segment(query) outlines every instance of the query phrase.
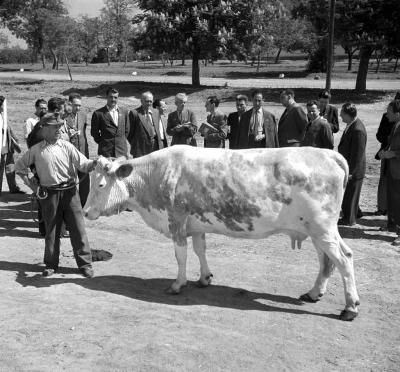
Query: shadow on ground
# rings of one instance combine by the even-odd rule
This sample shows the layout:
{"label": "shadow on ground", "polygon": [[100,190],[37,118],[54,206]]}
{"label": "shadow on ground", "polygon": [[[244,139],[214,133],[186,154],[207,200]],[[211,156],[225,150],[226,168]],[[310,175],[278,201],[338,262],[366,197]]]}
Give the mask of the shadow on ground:
{"label": "shadow on ground", "polygon": [[[338,320],[337,314],[323,314],[292,307],[305,304],[298,299],[292,297],[266,293],[259,293],[238,288],[218,285],[212,285],[205,289],[197,287],[194,282],[189,282],[180,295],[176,296],[166,294],[165,290],[171,283],[171,279],[161,278],[144,279],[131,276],[111,275],[95,277],[91,279],[79,278],[61,278],[57,277],[45,278],[41,276],[42,267],[38,265],[16,262],[0,261],[0,270],[13,271],[17,273],[16,281],[25,287],[45,288],[66,283],[74,283],[90,290],[106,292],[142,301],[179,306],[203,305],[241,310],[252,310],[276,312],[280,312],[301,315],[314,315]],[[65,274],[78,273],[77,269],[65,268],[60,268],[58,273]],[[262,303],[265,301],[292,306],[288,308]],[[27,272],[38,273],[32,277],[27,275]]]}

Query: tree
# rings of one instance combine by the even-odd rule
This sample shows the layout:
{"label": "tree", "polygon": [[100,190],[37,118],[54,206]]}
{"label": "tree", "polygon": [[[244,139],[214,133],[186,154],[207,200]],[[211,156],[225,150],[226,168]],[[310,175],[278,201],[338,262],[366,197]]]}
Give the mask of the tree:
{"label": "tree", "polygon": [[51,22],[53,18],[64,16],[68,13],[66,8],[61,0],[2,0],[0,4],[0,17],[8,28],[18,37],[24,39],[35,55],[35,60],[39,54],[42,58],[43,69],[45,67],[45,55],[46,37],[44,31],[46,23]]}
{"label": "tree", "polygon": [[8,48],[9,40],[8,36],[3,32],[0,31],[0,48]]}
{"label": "tree", "polygon": [[100,21],[98,17],[92,17],[84,16],[78,21],[78,25],[76,37],[76,45],[79,50],[86,65],[87,66],[97,54],[100,47],[101,27]]}
{"label": "tree", "polygon": [[149,44],[155,40],[162,40],[166,38],[165,30],[169,30],[175,36],[176,44],[181,50],[188,50],[192,58],[192,84],[196,86],[200,85],[200,69],[199,62],[201,58],[208,58],[208,56],[223,51],[228,38],[233,31],[237,23],[241,18],[246,16],[244,11],[248,6],[248,2],[244,0],[187,0],[183,1],[173,0],[138,0],[139,7],[145,12],[141,20],[146,26],[146,36],[149,40]]}
{"label": "tree", "polygon": [[101,11],[101,19],[104,27],[103,38],[108,55],[108,64],[109,62],[109,49],[112,45],[116,51],[116,56],[120,62],[123,55],[126,65],[127,61],[129,42],[132,27],[132,23],[131,19],[134,8],[135,1],[131,0],[104,0],[104,6]]}

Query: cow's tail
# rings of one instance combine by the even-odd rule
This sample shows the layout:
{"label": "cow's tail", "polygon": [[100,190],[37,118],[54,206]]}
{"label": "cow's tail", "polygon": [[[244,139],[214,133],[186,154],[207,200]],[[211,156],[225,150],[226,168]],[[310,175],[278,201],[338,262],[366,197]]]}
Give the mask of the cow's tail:
{"label": "cow's tail", "polygon": [[336,163],[340,166],[339,167],[343,169],[344,173],[344,179],[343,188],[345,188],[347,184],[349,175],[349,169],[348,164],[346,160],[343,156],[338,153],[337,152],[335,159]]}

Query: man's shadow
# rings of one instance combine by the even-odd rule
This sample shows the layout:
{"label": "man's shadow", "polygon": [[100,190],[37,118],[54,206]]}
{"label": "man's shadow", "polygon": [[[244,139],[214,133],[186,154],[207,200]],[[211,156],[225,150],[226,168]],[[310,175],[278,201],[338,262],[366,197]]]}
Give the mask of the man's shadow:
{"label": "man's shadow", "polygon": [[[0,237],[8,236],[34,238],[38,237],[37,230],[37,222],[33,219],[37,219],[37,215],[36,204],[32,203],[29,201],[21,204],[13,205],[5,204],[0,207]],[[34,229],[32,231],[26,229]]]}
{"label": "man's shadow", "polygon": [[[166,294],[165,289],[172,283],[172,279],[160,278],[143,279],[131,276],[112,275],[100,276],[89,279],[83,278],[72,278],[58,277],[44,278],[41,274],[43,267],[38,265],[16,262],[0,261],[0,270],[15,271],[17,274],[16,281],[25,287],[45,288],[66,283],[74,283],[90,290],[106,292],[142,301],[179,306],[201,305],[242,310],[253,310],[275,312],[281,312],[299,315],[314,315],[338,320],[338,315],[312,312],[300,308],[304,303],[299,299],[287,296],[249,291],[244,289],[219,285],[212,285],[204,289],[197,287],[194,282],[189,282],[178,296]],[[59,268],[59,274],[66,274],[78,273],[77,269],[69,268]],[[276,303],[289,305],[289,307],[275,306]],[[28,276],[27,272],[38,273],[32,276]],[[270,301],[274,304],[265,304]]]}

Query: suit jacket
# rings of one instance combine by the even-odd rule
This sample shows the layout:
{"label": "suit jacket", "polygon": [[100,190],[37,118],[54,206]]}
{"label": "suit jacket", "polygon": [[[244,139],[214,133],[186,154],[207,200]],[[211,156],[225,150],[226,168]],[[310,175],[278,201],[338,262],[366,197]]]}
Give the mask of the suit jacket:
{"label": "suit jacket", "polygon": [[390,159],[386,160],[388,164],[388,170],[394,179],[400,179],[400,122],[395,124],[395,125],[389,137],[388,142],[388,149],[395,152],[395,157]]}
{"label": "suit jacket", "polygon": [[390,135],[392,130],[395,123],[394,122],[390,122],[387,117],[387,113],[383,113],[376,136],[377,139],[381,144],[380,148],[375,156],[375,160],[379,160],[379,156],[378,155],[380,151],[387,148],[388,146],[389,135]]}
{"label": "suit jacket", "polygon": [[220,111],[216,110],[214,116],[208,115],[207,118],[207,123],[213,126],[216,130],[216,132],[210,131],[203,135],[204,137],[204,147],[213,148],[225,148],[225,141],[227,137],[227,118],[225,114]]}
{"label": "suit jacket", "polygon": [[279,121],[278,128],[278,139],[280,147],[295,147],[300,146],[301,142],[304,138],[305,133],[308,125],[308,121],[307,116],[299,104],[295,103],[295,104],[285,110],[282,115]]}
{"label": "suit jacket", "polygon": [[[262,108],[263,114],[263,134],[265,134],[265,139],[259,142],[259,147],[272,148],[279,147],[278,142],[277,130],[276,125],[276,120],[275,116],[264,108]],[[249,136],[251,120],[253,109],[250,109],[242,115],[238,133],[237,149],[245,149],[253,147],[250,140]]]}
{"label": "suit jacket", "polygon": [[349,173],[352,177],[353,180],[360,179],[364,178],[366,170],[366,146],[367,136],[365,127],[361,120],[357,118],[355,122],[353,122],[343,134],[340,141],[338,148],[339,153],[343,155],[347,161],[349,166]]}
{"label": "suit jacket", "polygon": [[238,148],[239,136],[240,127],[243,115],[243,113],[241,116],[239,121],[239,116],[238,112],[234,112],[229,114],[227,120],[227,124],[230,130],[230,132],[228,136],[229,142],[229,148],[232,149],[236,149]]}
{"label": "suit jacket", "polygon": [[[167,129],[166,131],[168,135],[172,136],[172,140],[171,145],[182,144],[186,144],[194,146],[197,146],[196,140],[193,137],[197,130],[197,123],[196,118],[193,112],[185,108],[182,112],[180,120],[177,110],[173,112],[168,115],[167,125]],[[179,131],[174,127],[180,124],[188,124],[183,130]]]}
{"label": "suit jacket", "polygon": [[[86,131],[87,127],[87,117],[86,113],[79,111],[77,114],[77,124],[76,129],[80,133],[71,137],[69,134],[69,141],[82,153],[89,159],[89,153],[87,137]],[[73,114],[70,114],[65,117],[65,122],[68,132],[70,128],[75,130],[75,118]]]}
{"label": "suit jacket", "polygon": [[127,156],[127,137],[129,133],[129,122],[128,111],[125,109],[119,106],[118,126],[115,125],[106,105],[93,113],[91,124],[91,134],[98,145],[98,155],[102,155],[106,157],[112,157]]}
{"label": "suit jacket", "polygon": [[152,110],[152,115],[153,124],[148,122],[145,112],[142,106],[129,113],[130,131],[129,130],[128,140],[131,146],[131,153],[134,158],[140,157],[148,154],[152,152],[166,147],[165,141],[166,137],[165,130],[163,133],[164,137],[164,141],[161,140],[159,124],[160,118],[159,111],[156,109]]}
{"label": "suit jacket", "polygon": [[332,132],[331,127],[326,119],[320,117],[309,123],[307,128],[305,136],[302,142],[301,141],[301,146],[309,146],[321,148],[334,149],[334,140]]}
{"label": "suit jacket", "polygon": [[328,104],[325,109],[325,110],[320,112],[320,115],[326,119],[330,125],[332,132],[333,133],[337,133],[339,130],[339,126],[338,109],[334,106],[330,104]]}

